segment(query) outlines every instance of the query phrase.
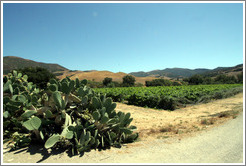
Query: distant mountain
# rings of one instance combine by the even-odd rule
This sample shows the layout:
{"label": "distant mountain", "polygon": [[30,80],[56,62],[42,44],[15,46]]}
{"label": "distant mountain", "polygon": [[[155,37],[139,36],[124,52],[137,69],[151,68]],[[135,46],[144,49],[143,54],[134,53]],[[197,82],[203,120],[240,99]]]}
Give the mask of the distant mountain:
{"label": "distant mountain", "polygon": [[[87,70],[83,71],[77,70],[70,70],[64,67],[57,64],[52,64],[46,63],[36,62],[32,60],[24,59],[19,57],[9,56],[5,56],[7,57],[3,57],[3,74],[8,74],[11,70],[27,67],[42,67],[47,69],[51,72],[55,74],[57,78],[62,79],[66,77],[70,77],[72,79],[77,79],[75,78],[83,79],[87,79],[93,81],[98,81],[102,82],[105,77],[109,77],[113,79],[113,81],[115,81],[122,82],[122,78],[128,74],[126,73],[121,72],[115,73],[108,71]],[[154,77],[136,77],[136,82],[140,83],[145,84],[145,81],[150,81],[156,78]]]}
{"label": "distant mountain", "polygon": [[174,78],[182,78],[189,77],[193,75],[198,74],[209,76],[215,76],[221,74],[223,74],[232,75],[243,71],[243,64],[242,64],[232,67],[220,67],[210,70],[212,69],[205,69],[203,68],[199,69],[195,69],[179,68],[168,68],[161,70],[155,70],[147,72],[139,71],[141,72],[134,72],[128,73],[137,77],[147,77],[152,76],[159,78],[165,77]]}
{"label": "distant mountain", "polygon": [[160,77],[158,78],[162,77],[177,78],[189,77],[195,74],[201,74],[210,71],[209,69],[197,69],[191,70],[193,69],[179,68],[167,68],[163,70],[154,70],[149,72],[145,72],[141,71],[139,72],[134,72],[128,73],[135,76],[140,76],[145,77],[149,76]]}
{"label": "distant mountain", "polygon": [[65,71],[68,70],[68,69],[64,67],[57,64],[51,64],[47,63],[37,62],[30,60],[18,57],[12,56],[6,56],[4,57],[3,58],[3,74],[7,74],[13,70],[16,69],[27,67],[41,67],[45,68],[51,72]]}
{"label": "distant mountain", "polygon": [[[81,79],[85,79],[98,81],[102,81],[105,77],[109,77],[113,78],[113,81],[122,81],[123,76],[128,75],[126,73],[118,72],[120,73],[115,73],[108,71],[87,70],[83,71],[75,70],[70,70],[64,67],[57,64],[44,63],[40,62],[35,62],[35,61],[12,56],[3,57],[3,74],[7,74],[14,69],[17,69],[27,67],[42,67],[47,69],[51,72],[55,74],[59,79],[63,78],[67,76],[73,79],[77,78]],[[202,69],[204,68],[198,69],[176,68],[168,68],[161,70],[155,70],[147,72],[139,71],[141,72],[132,72],[128,74],[132,75],[136,77],[136,81],[144,84],[147,79],[149,81],[158,78],[172,79],[189,77],[195,74],[199,74],[213,77],[221,74],[232,75],[240,74],[243,70],[243,64],[241,64],[233,67],[219,67],[212,70],[210,69]]]}
{"label": "distant mountain", "polygon": [[212,77],[223,74],[228,75],[235,75],[240,73],[243,72],[243,64],[238,64],[240,65],[237,65],[233,67],[218,67],[208,72],[203,73],[203,75]]}

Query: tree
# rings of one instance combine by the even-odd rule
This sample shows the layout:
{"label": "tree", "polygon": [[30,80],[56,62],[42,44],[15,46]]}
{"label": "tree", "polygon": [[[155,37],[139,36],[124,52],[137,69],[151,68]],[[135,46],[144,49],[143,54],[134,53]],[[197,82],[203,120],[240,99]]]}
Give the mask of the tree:
{"label": "tree", "polygon": [[188,82],[190,83],[188,84],[195,85],[203,84],[204,80],[204,79],[201,75],[195,74],[197,75],[194,75],[190,77]]}
{"label": "tree", "polygon": [[134,86],[135,82],[136,81],[134,77],[130,75],[127,75],[123,77],[123,85],[126,86]]}
{"label": "tree", "polygon": [[210,77],[205,77],[204,80],[204,82],[202,83],[207,84],[212,84],[213,82],[212,78]]}
{"label": "tree", "polygon": [[220,75],[219,75],[215,78],[215,82],[217,83],[228,84],[233,84],[237,82],[237,80],[235,76],[227,76],[224,74]]}
{"label": "tree", "polygon": [[31,82],[32,82],[37,85],[37,87],[42,89],[46,89],[47,85],[47,84],[51,78],[57,79],[56,78],[56,76],[52,73],[47,70],[47,69],[39,67],[34,68],[32,67],[24,67],[26,68],[19,69],[16,71],[22,73],[23,75],[27,75],[28,77],[28,81]]}
{"label": "tree", "polygon": [[239,83],[243,83],[243,72],[241,72],[241,73],[237,75],[237,82]]}
{"label": "tree", "polygon": [[105,79],[104,77],[103,84],[103,85],[108,86],[111,82],[112,84],[112,78],[106,77]]}

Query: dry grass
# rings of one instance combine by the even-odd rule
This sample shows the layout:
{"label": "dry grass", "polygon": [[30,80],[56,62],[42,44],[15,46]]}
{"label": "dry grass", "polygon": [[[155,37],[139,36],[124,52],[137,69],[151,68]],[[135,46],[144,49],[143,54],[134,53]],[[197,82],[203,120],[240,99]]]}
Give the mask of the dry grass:
{"label": "dry grass", "polygon": [[215,124],[216,118],[211,118],[209,119],[205,118],[207,119],[202,119],[201,122],[202,125],[211,125]]}
{"label": "dry grass", "polygon": [[232,97],[224,99],[212,101],[208,103],[204,104],[195,105],[173,111],[158,110],[122,104],[123,103],[117,103],[116,111],[130,112],[133,119],[132,124],[137,127],[137,132],[139,132],[139,137],[143,140],[153,139],[160,138],[177,136],[181,137],[190,135],[198,131],[204,130],[217,125],[223,123],[229,119],[235,118],[238,113],[242,112],[243,108],[243,94],[241,93]]}
{"label": "dry grass", "polygon": [[[122,82],[122,78],[127,75],[127,73],[119,72],[115,73],[108,71],[89,71],[91,72],[75,71],[72,72],[68,71],[64,71],[63,74],[64,75],[56,76],[60,79],[67,78],[65,77],[70,76],[71,79],[75,79],[77,78],[81,80],[85,79],[98,82],[102,82],[106,76],[113,79],[113,81]],[[156,79],[156,77],[135,77],[136,81],[136,83],[140,83],[145,84],[145,81],[150,81],[154,79]]]}

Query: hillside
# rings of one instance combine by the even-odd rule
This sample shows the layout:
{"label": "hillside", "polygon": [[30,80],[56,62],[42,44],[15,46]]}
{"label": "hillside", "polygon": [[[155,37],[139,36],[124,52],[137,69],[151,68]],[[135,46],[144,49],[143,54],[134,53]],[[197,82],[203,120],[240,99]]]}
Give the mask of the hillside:
{"label": "hillside", "polygon": [[[121,72],[115,73],[108,71],[98,71],[92,70],[94,71],[64,71],[62,75],[56,76],[60,79],[62,79],[66,77],[70,77],[70,79],[75,79],[77,78],[81,80],[81,79],[85,79],[94,81],[98,82],[102,82],[106,76],[107,77],[112,78],[113,81],[122,82],[122,78],[128,74],[126,73]],[[145,84],[145,81],[150,81],[156,78],[154,77],[135,77],[137,83],[140,83]]]}
{"label": "hillside", "polygon": [[189,77],[195,74],[201,74],[210,70],[208,69],[193,69],[195,70],[183,68],[165,68],[167,69],[159,70],[155,70],[147,72],[139,71],[141,72],[136,72],[128,73],[136,76],[140,76],[144,77],[149,76],[162,77],[166,76],[164,77],[176,78]]}
{"label": "hillside", "polygon": [[[15,69],[27,67],[42,67],[47,69],[56,75],[60,79],[67,77],[69,77],[72,79],[78,78],[81,79],[86,79],[94,81],[101,82],[106,77],[110,77],[115,81],[122,82],[122,78],[128,73],[121,72],[115,73],[108,71],[104,71],[88,70],[84,71],[74,70],[70,70],[64,67],[57,64],[52,64],[39,62],[35,62],[35,61],[12,56],[3,57],[3,74],[6,74],[12,70]],[[132,72],[128,74],[135,76],[136,82],[140,83],[145,84],[145,81],[150,81],[157,78],[172,79],[189,77],[195,74],[200,74],[213,77],[217,75],[223,74],[230,75],[235,75],[241,73],[243,70],[243,64],[232,67],[219,67],[212,70],[208,69],[198,69],[176,68],[168,68],[161,70],[155,70],[147,72]]]}
{"label": "hillside", "polygon": [[238,64],[240,65],[237,65],[233,67],[218,67],[208,72],[203,73],[203,75],[212,77],[223,74],[228,75],[236,75],[242,72],[243,70],[243,64]]}
{"label": "hillside", "polygon": [[[88,70],[84,71],[74,70],[70,70],[64,67],[57,64],[52,64],[39,62],[35,62],[35,61],[13,56],[5,56],[7,57],[3,57],[3,74],[6,74],[15,69],[27,67],[42,67],[47,69],[51,72],[53,73],[60,79],[67,77],[69,77],[72,79],[78,78],[81,79],[85,79],[93,81],[102,82],[105,77],[109,77],[113,79],[113,81],[115,81],[122,82],[122,78],[128,73],[126,73],[121,72],[115,73],[108,71],[104,71]],[[140,83],[145,84],[145,81],[150,81],[156,78],[154,77],[135,77],[137,83]]]}
{"label": "hillside", "polygon": [[146,77],[150,76],[159,77],[163,77],[163,76],[171,78],[180,78],[189,77],[193,75],[198,74],[209,76],[214,76],[222,74],[231,75],[235,75],[243,71],[243,64],[238,65],[233,67],[219,67],[212,70],[210,69],[195,69],[177,68],[168,68],[161,70],[155,70],[147,72],[139,71],[141,72],[132,72],[128,74],[130,74],[139,77]]}
{"label": "hillside", "polygon": [[47,69],[51,72],[64,71],[69,70],[64,67],[57,64],[53,64],[38,62],[27,59],[22,58],[13,56],[5,56],[7,57],[3,57],[3,74],[6,74],[15,69],[17,69],[27,67],[42,67]]}

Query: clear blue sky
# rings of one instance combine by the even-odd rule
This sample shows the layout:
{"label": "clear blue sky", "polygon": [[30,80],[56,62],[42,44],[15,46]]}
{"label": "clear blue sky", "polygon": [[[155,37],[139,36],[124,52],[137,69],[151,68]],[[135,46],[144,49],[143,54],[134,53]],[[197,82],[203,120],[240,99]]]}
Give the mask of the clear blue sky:
{"label": "clear blue sky", "polygon": [[211,69],[221,66],[225,67],[234,66],[243,62],[243,3],[184,3],[134,4],[130,3],[126,4],[85,4],[81,3],[71,4],[41,4],[12,4],[3,3],[3,56],[16,56],[41,62],[50,63],[57,63],[71,70],[108,70],[114,72],[127,72],[146,71],[169,68],[178,67],[194,69],[195,68],[207,68]]}

